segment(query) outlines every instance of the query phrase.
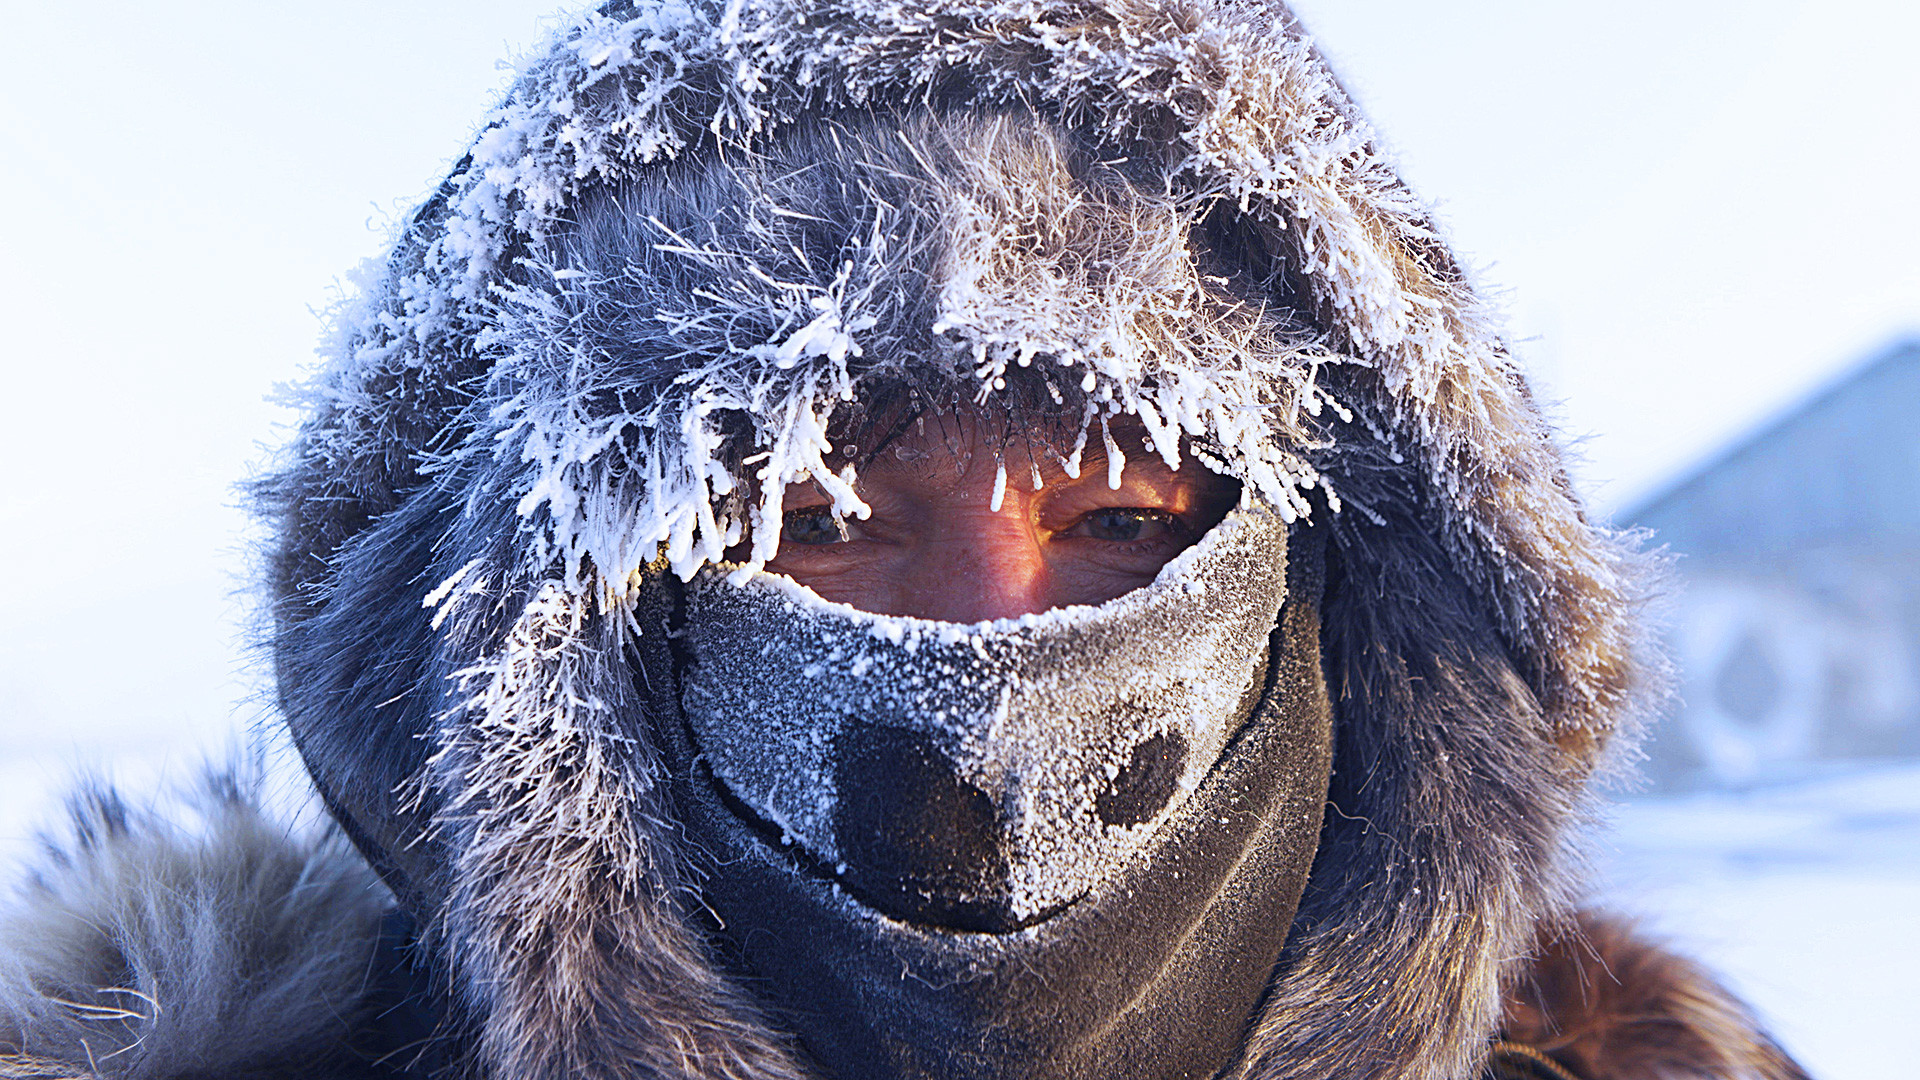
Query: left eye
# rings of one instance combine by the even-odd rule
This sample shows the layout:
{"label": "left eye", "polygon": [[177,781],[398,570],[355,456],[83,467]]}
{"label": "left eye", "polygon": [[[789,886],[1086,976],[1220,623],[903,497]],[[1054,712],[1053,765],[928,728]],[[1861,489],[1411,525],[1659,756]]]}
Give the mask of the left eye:
{"label": "left eye", "polygon": [[852,532],[847,524],[835,518],[828,507],[811,507],[789,511],[784,515],[782,538],[783,543],[811,546],[836,544],[853,538]]}
{"label": "left eye", "polygon": [[1142,508],[1106,508],[1088,513],[1069,531],[1069,535],[1079,535],[1103,541],[1128,542],[1163,538],[1174,530],[1176,522],[1172,515],[1164,511]]}

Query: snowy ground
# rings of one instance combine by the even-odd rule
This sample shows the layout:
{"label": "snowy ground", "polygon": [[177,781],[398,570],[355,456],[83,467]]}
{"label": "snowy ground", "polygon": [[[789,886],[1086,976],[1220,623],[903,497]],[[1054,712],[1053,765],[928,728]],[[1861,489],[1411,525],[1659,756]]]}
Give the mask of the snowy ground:
{"label": "snowy ground", "polygon": [[1909,763],[1854,770],[1748,792],[1629,801],[1616,809],[1611,836],[1597,844],[1607,903],[1640,916],[1677,946],[1711,964],[1762,1014],[1780,1039],[1819,1080],[1910,1080],[1920,1074],[1910,1042],[1913,1022],[1920,1019],[1920,764]]}
{"label": "snowy ground", "polygon": [[[1611,832],[1594,841],[1604,903],[1638,916],[1676,946],[1711,964],[1765,1017],[1771,1028],[1819,1080],[1911,1080],[1917,1074],[1909,1041],[1913,1021],[1920,1020],[1920,762],[1867,768],[1742,793],[1632,800],[1615,808]],[[0,760],[0,856],[11,866],[27,851],[31,829],[73,780],[76,746],[27,743]],[[88,764],[139,791],[151,791],[163,776],[177,781],[195,770],[201,752],[122,743],[119,756],[94,755]]]}

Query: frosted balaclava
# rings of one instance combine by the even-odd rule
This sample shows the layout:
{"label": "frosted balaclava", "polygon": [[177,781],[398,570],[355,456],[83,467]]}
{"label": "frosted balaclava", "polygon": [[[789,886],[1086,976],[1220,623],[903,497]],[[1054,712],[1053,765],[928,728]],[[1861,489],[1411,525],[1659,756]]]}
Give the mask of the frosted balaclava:
{"label": "frosted balaclava", "polygon": [[1317,664],[1316,574],[1286,580],[1289,523],[1264,506],[1236,510],[1144,587],[1109,602],[972,625],[863,614],[765,574],[734,585],[723,570],[705,571],[678,593],[677,704],[686,726],[677,746],[681,818],[695,847],[710,856],[703,890],[744,974],[768,985],[774,1006],[837,1076],[977,1078],[1183,1077],[1230,1062],[1273,966],[1313,856],[1331,760],[1330,712]]}
{"label": "frosted balaclava", "polygon": [[[1283,943],[1316,846],[1331,759],[1330,711],[1317,666],[1317,553],[1298,492],[1258,470],[1280,458],[1261,407],[1285,385],[1247,376],[1221,410],[1246,412],[1262,455],[1237,452],[1210,430],[1150,429],[1144,444],[1183,467],[1241,473],[1243,503],[1139,589],[1107,602],[970,625],[861,613],[755,568],[772,510],[729,553],[742,561],[644,577],[632,644],[653,741],[663,748],[695,881],[726,964],[835,1076],[977,1078],[1181,1077],[1231,1062]],[[1062,358],[1101,344],[1085,324],[1121,304],[1217,316],[1196,330],[1173,318],[1135,346],[1229,364],[1289,348],[1285,322],[1201,288],[1184,214],[1088,160],[1031,117],[920,117],[815,128],[728,169],[694,168],[664,189],[629,188],[586,203],[575,231],[553,243],[565,269],[591,281],[658,281],[649,246],[697,250],[712,269],[785,280],[822,248],[805,223],[862,223],[867,251],[896,244],[891,275],[866,282],[870,360],[900,364],[898,383],[852,393],[825,430],[834,453],[811,478],[838,481],[836,512],[858,514],[858,443],[873,445],[905,422],[889,413],[991,412],[998,437],[1071,464],[1091,437],[1108,445],[1108,468],[1128,467],[1107,423],[1112,410]],[[1025,265],[976,269],[964,301],[1051,348],[1007,367],[1000,396],[967,394],[946,364],[973,358],[936,334],[925,289],[1000,229],[1032,230],[1014,212],[1047,212],[1058,233],[1029,239]],[[1032,179],[1043,185],[1027,207],[1006,207],[1004,185]],[[1022,278],[1054,272],[1051,298],[1016,289]],[[755,494],[781,480],[775,448]],[[1296,524],[1308,539],[1288,557]]]}

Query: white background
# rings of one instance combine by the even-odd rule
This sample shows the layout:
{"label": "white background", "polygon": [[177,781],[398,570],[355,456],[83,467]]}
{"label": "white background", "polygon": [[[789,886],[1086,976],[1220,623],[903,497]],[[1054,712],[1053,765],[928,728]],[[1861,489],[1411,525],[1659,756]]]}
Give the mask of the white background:
{"label": "white background", "polygon": [[[381,250],[390,225],[436,183],[508,76],[496,62],[533,46],[547,25],[543,2],[126,3],[9,3],[0,42],[0,551],[10,587],[0,592],[0,847],[15,847],[80,761],[135,781],[182,772],[265,712],[263,667],[248,650],[250,533],[235,482],[261,468],[295,417],[267,397],[302,374],[344,271]],[[1920,324],[1920,60],[1920,5],[1841,0],[1626,0],[1606,5],[1540,0],[1301,0],[1297,7],[1486,283],[1506,291],[1518,345],[1580,456],[1579,482],[1604,513],[1630,504],[1717,445]],[[1776,1017],[1789,1042],[1835,1080],[1896,1076],[1920,990],[1872,974],[1920,968],[1920,860],[1877,860],[1874,847],[1816,866],[1736,853],[1773,796],[1633,807],[1609,870],[1621,890],[1715,958]],[[1895,842],[1916,834],[1910,809],[1886,807]],[[1648,839],[1676,829],[1701,837],[1684,852]],[[1844,783],[1817,798],[1855,799]]]}

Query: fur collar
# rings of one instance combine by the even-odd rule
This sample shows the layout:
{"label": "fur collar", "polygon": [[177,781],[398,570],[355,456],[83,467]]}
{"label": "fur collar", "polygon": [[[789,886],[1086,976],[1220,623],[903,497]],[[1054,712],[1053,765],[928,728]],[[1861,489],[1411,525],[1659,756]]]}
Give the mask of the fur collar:
{"label": "fur collar", "polygon": [[[406,959],[380,938],[389,900],[368,869],[333,832],[299,833],[262,813],[244,784],[217,777],[192,808],[193,826],[133,810],[109,791],[91,791],[74,800],[67,835],[52,841],[0,930],[0,1077],[153,1080],[191,1076],[398,1079],[435,1052],[405,1012]],[[1492,1076],[1600,1080],[1806,1080],[1799,1068],[1758,1029],[1751,1014],[1695,965],[1647,940],[1619,919],[1583,914],[1563,931],[1542,935],[1507,996]]]}

